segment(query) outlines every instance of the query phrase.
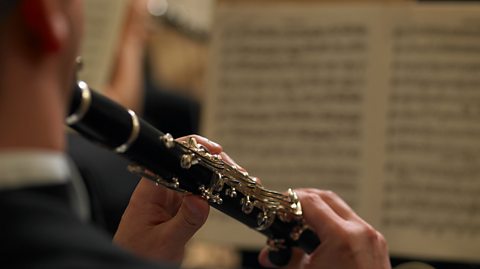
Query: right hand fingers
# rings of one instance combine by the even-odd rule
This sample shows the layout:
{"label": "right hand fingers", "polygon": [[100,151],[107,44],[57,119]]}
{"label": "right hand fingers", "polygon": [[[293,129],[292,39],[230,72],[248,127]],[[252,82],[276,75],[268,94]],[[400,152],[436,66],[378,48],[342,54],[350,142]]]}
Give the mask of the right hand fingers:
{"label": "right hand fingers", "polygon": [[304,218],[306,222],[317,234],[320,240],[321,244],[310,256],[310,268],[317,268],[321,266],[329,266],[336,265],[330,268],[355,268],[359,267],[372,268],[389,268],[388,249],[386,242],[383,236],[370,225],[362,219],[340,198],[335,194],[329,191],[311,190],[298,190],[297,194],[302,204]]}
{"label": "right hand fingers", "polygon": [[314,193],[303,190],[296,191],[296,193],[302,205],[302,209],[304,218],[306,222],[315,232],[318,236],[321,242],[322,242],[331,235],[332,230],[337,230],[342,228],[338,226],[344,225],[345,219],[340,216],[318,193]]}
{"label": "right hand fingers", "polygon": [[342,218],[346,220],[362,220],[353,210],[350,206],[335,193],[331,191],[326,190],[312,189],[298,189],[294,191],[298,194],[303,195],[304,193],[311,194],[318,196],[330,207],[331,207],[334,212]]}
{"label": "right hand fingers", "polygon": [[[331,235],[331,230],[338,230],[342,228],[338,226],[344,225],[345,218],[352,217],[354,214],[352,209],[335,194],[331,192],[314,189],[300,189],[295,191],[298,196],[301,203],[305,220],[313,229],[317,234],[321,242],[327,237]],[[287,267],[281,267],[284,268],[299,268],[299,265],[307,259],[309,259],[309,255],[305,254],[302,250],[295,248],[293,250],[292,257]],[[266,246],[261,252],[259,256],[259,262],[264,266],[270,268],[276,268],[279,267],[270,261],[268,253],[270,249]]]}

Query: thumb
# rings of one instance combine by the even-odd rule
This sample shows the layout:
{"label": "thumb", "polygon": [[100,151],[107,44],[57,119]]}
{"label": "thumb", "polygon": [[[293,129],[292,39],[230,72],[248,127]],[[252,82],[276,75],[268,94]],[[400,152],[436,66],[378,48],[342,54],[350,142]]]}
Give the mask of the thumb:
{"label": "thumb", "polygon": [[183,199],[182,203],[177,213],[173,218],[168,221],[168,226],[167,230],[171,231],[171,241],[183,247],[194,234],[206,221],[208,217],[209,211],[209,206],[207,202],[203,199],[197,196],[191,195],[186,195]]}

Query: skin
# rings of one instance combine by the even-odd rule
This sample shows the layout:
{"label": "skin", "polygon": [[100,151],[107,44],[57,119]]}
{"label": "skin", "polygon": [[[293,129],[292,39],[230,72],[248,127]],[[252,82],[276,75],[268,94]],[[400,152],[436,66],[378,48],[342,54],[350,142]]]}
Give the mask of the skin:
{"label": "skin", "polygon": [[[383,236],[370,225],[362,219],[337,195],[330,191],[325,191],[314,189],[298,189],[296,192],[301,202],[306,223],[315,231],[321,242],[320,246],[310,255],[305,254],[299,249],[294,249],[292,258],[289,264],[284,268],[321,269],[336,268],[359,269],[386,269],[391,268],[390,262],[388,256],[388,249],[387,244]],[[263,266],[271,268],[277,267],[268,260],[268,249],[264,248],[260,254],[259,261]]]}
{"label": "skin", "polygon": [[[181,263],[183,258],[185,245],[198,229],[206,222],[209,211],[209,206],[207,202],[198,196],[186,195],[155,185],[152,181],[145,179],[141,179],[132,196],[129,204],[123,216],[118,229],[114,237],[114,242],[140,256],[151,260]],[[222,152],[221,146],[202,137],[193,135],[193,137],[201,144],[205,146],[211,153],[218,154]],[[179,139],[182,140],[186,139],[186,137]]]}
{"label": "skin", "polygon": [[67,102],[70,97],[69,89],[72,82],[75,67],[74,60],[77,54],[82,32],[82,8],[81,1],[27,0],[22,2],[19,6],[3,24],[0,35],[0,123],[10,128],[2,128],[0,135],[0,150],[39,149],[61,151],[65,148],[64,129],[63,121]]}

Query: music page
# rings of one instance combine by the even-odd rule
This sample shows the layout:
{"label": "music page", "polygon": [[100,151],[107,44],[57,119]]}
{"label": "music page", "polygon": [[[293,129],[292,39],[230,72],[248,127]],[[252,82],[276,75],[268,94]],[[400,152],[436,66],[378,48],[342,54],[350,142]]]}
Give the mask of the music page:
{"label": "music page", "polygon": [[437,258],[476,261],[480,261],[480,15],[480,7],[474,8],[418,8],[412,13],[396,12],[399,19],[389,30],[391,38],[391,56],[386,133],[385,153],[384,197],[382,204],[381,227],[389,240],[391,249],[402,255],[420,255]]}
{"label": "music page", "polygon": [[[337,190],[354,207],[358,207],[360,182],[362,172],[362,139],[364,96],[366,90],[370,39],[369,29],[373,23],[366,12],[357,12],[354,8],[349,11],[333,8],[323,11],[317,7],[313,9],[293,6],[283,8],[273,7],[266,9],[221,9],[218,13],[213,43],[213,58],[206,113],[205,134],[220,143],[228,153],[253,175],[260,178],[265,186],[284,192],[290,187],[318,187]],[[223,223],[228,222],[226,229],[244,232],[245,228],[233,226],[235,222],[219,215],[214,215]],[[236,234],[240,244],[251,245],[254,232],[247,231],[253,235]],[[262,244],[265,238],[259,237]],[[223,228],[215,226],[215,230]]]}
{"label": "music page", "polygon": [[101,90],[108,81],[110,76],[114,59],[118,44],[123,23],[126,17],[127,0],[88,0],[84,2],[85,9],[85,19],[84,40],[82,46],[81,55],[83,63],[83,68],[79,74],[79,78],[87,82],[92,87],[96,89]]}
{"label": "music page", "polygon": [[[224,5],[217,9],[212,43],[209,88],[204,114],[204,134],[221,144],[226,152],[253,175],[259,177],[266,188],[284,192],[287,188],[311,187],[335,190],[363,217],[386,235],[392,254],[428,258],[479,261],[480,257],[480,79],[480,6],[472,4],[456,5],[439,4],[421,5],[412,3],[392,5],[350,5],[302,4],[262,6],[248,5]],[[258,247],[264,244],[265,238],[220,214],[213,214],[199,237],[211,240]]]}

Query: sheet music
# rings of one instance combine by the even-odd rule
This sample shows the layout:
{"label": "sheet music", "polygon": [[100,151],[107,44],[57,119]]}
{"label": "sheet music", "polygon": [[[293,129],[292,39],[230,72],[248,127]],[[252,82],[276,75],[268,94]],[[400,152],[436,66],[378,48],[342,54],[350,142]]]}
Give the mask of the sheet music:
{"label": "sheet music", "polygon": [[[213,37],[209,84],[204,123],[204,134],[222,144],[225,150],[254,176],[260,177],[267,188],[284,191],[287,187],[313,187],[335,190],[363,217],[386,234],[392,253],[429,258],[480,261],[480,255],[480,167],[480,75],[480,6],[472,4],[456,5],[439,4],[423,5],[299,5],[265,6],[226,5],[218,10]],[[214,213],[200,237],[220,242],[236,243],[243,246],[261,246],[265,239],[222,215]]]}
{"label": "sheet music", "polygon": [[[387,148],[385,198],[382,225],[391,241],[391,247],[405,254],[424,254],[428,256],[478,261],[480,253],[480,73],[480,19],[477,12],[452,13],[448,12],[418,12],[410,16],[406,22],[395,25],[391,30],[393,42],[392,50],[393,54],[390,85],[386,150]],[[446,16],[450,19],[441,21],[437,18]]]}
{"label": "sheet music", "polygon": [[85,37],[82,46],[82,50],[81,54],[84,65],[83,69],[79,74],[80,79],[87,81],[90,86],[96,89],[102,89],[107,82],[111,72],[113,61],[124,19],[126,14],[127,0],[87,0],[84,2],[85,18]]}
{"label": "sheet music", "polygon": [[[366,17],[349,20],[334,18],[338,10],[332,10],[328,18],[316,15],[318,8],[309,11],[296,7],[271,11],[249,10],[240,16],[238,10],[222,10],[217,21],[217,32],[214,51],[217,57],[214,68],[215,77],[210,88],[214,92],[206,107],[215,109],[207,110],[206,134],[221,143],[225,150],[252,174],[262,179],[264,185],[283,191],[292,186],[301,187],[313,186],[336,190],[354,207],[358,202],[361,155],[363,117],[362,112],[368,54],[369,41],[368,32],[369,25],[365,23]],[[222,221],[228,221],[222,216],[214,216]],[[297,16],[306,12],[306,16]],[[320,183],[319,178],[326,179]],[[242,235],[240,240],[245,241]]]}

